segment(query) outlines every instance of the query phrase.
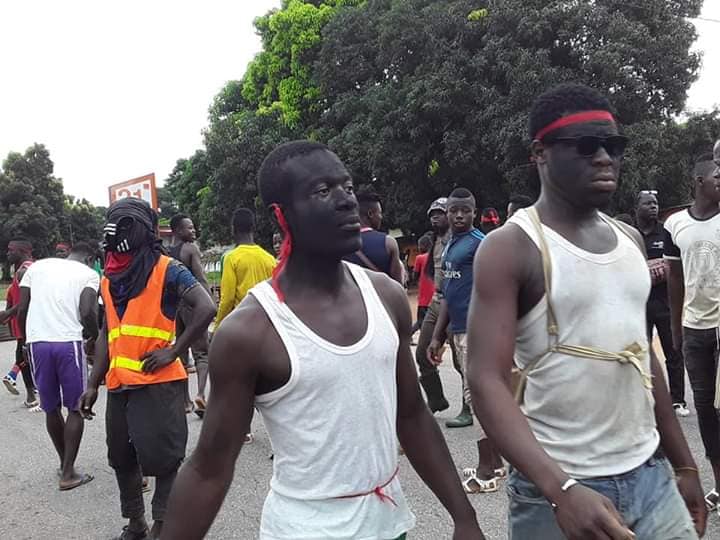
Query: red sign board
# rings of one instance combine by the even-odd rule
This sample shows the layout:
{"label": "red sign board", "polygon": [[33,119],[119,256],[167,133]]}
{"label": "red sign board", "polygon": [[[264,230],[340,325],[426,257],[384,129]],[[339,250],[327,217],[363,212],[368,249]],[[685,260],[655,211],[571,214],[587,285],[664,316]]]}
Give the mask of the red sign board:
{"label": "red sign board", "polygon": [[109,198],[111,204],[117,200],[128,197],[133,197],[141,199],[147,202],[154,209],[158,209],[157,195],[154,172],[150,174],[110,186],[109,189]]}

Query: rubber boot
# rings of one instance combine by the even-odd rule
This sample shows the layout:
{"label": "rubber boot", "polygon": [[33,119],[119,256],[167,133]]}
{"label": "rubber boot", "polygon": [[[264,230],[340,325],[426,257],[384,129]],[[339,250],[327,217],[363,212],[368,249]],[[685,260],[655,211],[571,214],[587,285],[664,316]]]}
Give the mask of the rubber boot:
{"label": "rubber boot", "polygon": [[456,428],[467,427],[473,425],[473,418],[471,410],[469,405],[465,402],[463,402],[463,406],[461,411],[459,415],[455,418],[446,422],[446,427],[451,428]]}
{"label": "rubber boot", "polygon": [[420,377],[420,382],[426,394],[428,407],[432,413],[443,411],[449,408],[449,404],[443,393],[442,383],[438,372],[436,371],[433,373],[427,374]]}

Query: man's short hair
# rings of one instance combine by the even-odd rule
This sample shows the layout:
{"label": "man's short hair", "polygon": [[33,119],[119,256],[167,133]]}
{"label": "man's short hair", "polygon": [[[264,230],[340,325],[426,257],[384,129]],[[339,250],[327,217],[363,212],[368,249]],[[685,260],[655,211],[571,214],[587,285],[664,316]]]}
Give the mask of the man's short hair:
{"label": "man's short hair", "polygon": [[248,208],[240,208],[233,213],[232,225],[234,233],[252,233],[255,229],[255,215],[253,211]]}
{"label": "man's short hair", "polygon": [[181,225],[183,220],[190,219],[188,215],[182,214],[176,214],[171,218],[170,223],[170,227],[173,232],[177,232]]}
{"label": "man's short hair", "polygon": [[693,173],[695,177],[703,177],[709,174],[714,171],[717,167],[714,162],[714,157],[712,153],[703,153],[696,158],[694,166]]}
{"label": "man's short hair", "polygon": [[453,190],[450,194],[449,198],[461,199],[468,198],[474,198],[473,194],[466,188],[458,187]]}
{"label": "man's short hair", "polygon": [[266,156],[258,172],[258,190],[263,203],[267,207],[273,204],[287,204],[292,193],[292,188],[296,179],[290,177],[282,167],[287,161],[293,158],[306,155],[316,151],[331,151],[325,144],[307,140],[296,140],[279,145]]}
{"label": "man's short hair", "polygon": [[539,131],[567,114],[585,111],[598,110],[613,112],[609,100],[595,89],[581,84],[562,84],[552,88],[538,97],[534,102],[531,109],[529,123],[529,133],[531,140],[535,139]]}
{"label": "man's short hair", "polygon": [[365,213],[373,205],[377,203],[381,203],[381,198],[373,188],[369,186],[361,186],[356,192],[356,197],[361,213]]}
{"label": "man's short hair", "polygon": [[14,244],[14,246],[24,252],[31,253],[33,248],[32,243],[27,239],[23,237],[17,237],[10,240],[10,244]]}
{"label": "man's short hair", "polygon": [[70,253],[79,255],[83,257],[95,257],[97,254],[97,250],[95,249],[89,244],[85,242],[77,242],[71,247]]}
{"label": "man's short hair", "polygon": [[528,196],[520,194],[512,194],[509,199],[509,203],[513,205],[516,210],[521,209],[527,208],[533,205],[533,200]]}

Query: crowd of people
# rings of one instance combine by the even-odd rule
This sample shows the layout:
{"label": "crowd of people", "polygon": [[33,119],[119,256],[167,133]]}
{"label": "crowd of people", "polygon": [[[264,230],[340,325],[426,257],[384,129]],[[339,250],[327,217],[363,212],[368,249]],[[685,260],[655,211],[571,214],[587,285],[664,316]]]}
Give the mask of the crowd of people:
{"label": "crowd of people", "polygon": [[[15,361],[2,383],[14,395],[22,373],[27,408],[45,411],[47,431],[59,458],[58,488],[66,492],[94,480],[74,469],[86,419],[92,419],[101,384],[107,386],[106,429],[109,463],[117,479],[123,525],[119,540],[204,538],[228,491],[242,445],[252,442],[251,422],[256,410],[261,416],[273,447],[273,472],[259,527],[260,539],[404,539],[416,523],[397,474],[403,453],[452,518],[455,539],[482,539],[482,504],[478,516],[467,495],[495,492],[506,481],[509,497],[510,539],[694,539],[704,535],[707,517],[720,503],[720,380],[717,375],[720,340],[720,141],[701,150],[693,171],[694,201],[661,223],[657,191],[638,192],[635,215],[616,220],[601,212],[615,192],[627,143],[607,98],[589,87],[565,83],[538,97],[529,115],[530,152],[542,183],[539,199],[511,196],[504,225],[497,209],[478,210],[475,195],[462,186],[428,204],[429,232],[420,238],[413,273],[419,287],[414,321],[404,286],[409,278],[396,240],[382,231],[383,202],[373,191],[357,190],[343,161],[321,142],[295,141],[282,144],[267,156],[258,173],[259,196],[276,219],[275,258],[255,243],[255,215],[241,208],[231,217],[235,247],[222,258],[220,300],[217,306],[205,275],[192,218],[181,214],[171,219],[172,243],[166,250],[159,241],[157,213],[140,199],[121,199],[109,207],[104,232],[104,269],[95,268],[95,249],[85,243],[58,246],[56,257],[32,262],[32,245],[20,238],[9,243],[8,260],[16,269],[0,323],[9,322],[17,343]],[[477,463],[458,471],[433,413],[450,408],[438,368],[447,356],[462,379],[462,408],[446,427],[476,429]],[[687,369],[702,440],[716,483],[706,494],[677,417],[691,414],[684,395]],[[187,460],[188,413],[204,419],[197,446]],[[668,383],[652,346],[655,329],[664,353]],[[150,526],[142,497],[155,477]],[[188,373],[197,373],[197,396],[191,398]]]}

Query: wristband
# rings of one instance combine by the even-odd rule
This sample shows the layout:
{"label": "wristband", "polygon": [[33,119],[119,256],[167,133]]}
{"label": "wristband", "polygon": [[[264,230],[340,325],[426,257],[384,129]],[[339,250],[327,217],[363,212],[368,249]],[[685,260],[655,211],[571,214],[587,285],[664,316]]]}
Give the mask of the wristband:
{"label": "wristband", "polygon": [[699,475],[699,471],[697,468],[693,467],[680,467],[673,469],[676,473],[684,471],[693,472]]}
{"label": "wristband", "polygon": [[[578,484],[579,484],[579,482],[572,478],[570,478],[564,482],[561,487],[561,492],[565,493],[572,487]],[[551,502],[551,506],[554,511],[556,511],[558,507],[558,505],[554,503]]]}

